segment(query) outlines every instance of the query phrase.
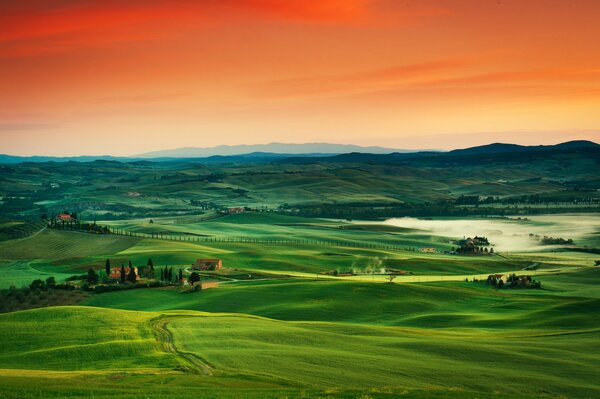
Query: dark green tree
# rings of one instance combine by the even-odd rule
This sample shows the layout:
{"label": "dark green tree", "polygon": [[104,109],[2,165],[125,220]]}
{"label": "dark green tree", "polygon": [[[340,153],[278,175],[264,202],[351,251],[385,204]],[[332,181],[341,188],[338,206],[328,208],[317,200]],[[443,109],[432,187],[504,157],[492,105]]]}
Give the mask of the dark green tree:
{"label": "dark green tree", "polygon": [[179,273],[178,273],[179,275],[178,278],[180,282],[183,278],[183,272],[181,268],[179,268]]}
{"label": "dark green tree", "polygon": [[146,265],[150,267],[152,270],[153,268],[153,262],[151,258],[149,258]]}
{"label": "dark green tree", "polygon": [[107,276],[107,278],[109,278],[111,273],[110,260],[107,258],[105,262],[105,272]]}
{"label": "dark green tree", "polygon": [[194,285],[195,282],[199,282],[200,280],[200,275],[196,272],[192,272],[190,275],[189,280],[191,285]]}
{"label": "dark green tree", "polygon": [[46,286],[49,288],[54,288],[56,286],[56,282],[55,277],[51,276],[46,279]]}
{"label": "dark green tree", "polygon": [[98,282],[98,275],[94,269],[92,268],[91,267],[88,271],[87,276],[87,280],[89,284],[97,284]]}
{"label": "dark green tree", "polygon": [[127,278],[129,282],[134,283],[137,281],[137,275],[134,268],[130,266],[129,271]]}
{"label": "dark green tree", "polygon": [[31,282],[29,286],[31,290],[42,290],[46,288],[44,281],[43,281],[40,279],[36,279]]}
{"label": "dark green tree", "polygon": [[122,264],[120,272],[120,282],[123,283],[125,282],[126,278],[126,272],[123,264]]}

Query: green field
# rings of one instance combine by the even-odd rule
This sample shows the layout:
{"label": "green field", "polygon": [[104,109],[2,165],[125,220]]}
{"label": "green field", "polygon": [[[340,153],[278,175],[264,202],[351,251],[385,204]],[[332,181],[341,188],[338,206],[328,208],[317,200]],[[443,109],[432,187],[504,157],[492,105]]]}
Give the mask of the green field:
{"label": "green field", "polygon": [[[507,328],[495,331],[469,328],[446,328],[390,327],[338,322],[288,322],[243,315],[213,313],[177,312],[173,313],[135,312],[79,307],[63,307],[13,313],[0,316],[2,339],[14,344],[0,356],[0,382],[17,375],[23,381],[38,377],[69,381],[80,395],[99,397],[98,386],[105,380],[138,379],[137,386],[149,397],[157,394],[160,382],[188,387],[187,395],[202,394],[202,389],[219,391],[218,386],[228,386],[225,397],[238,390],[235,397],[245,397],[260,388],[319,390],[342,393],[357,390],[388,393],[401,392],[449,397],[444,393],[458,392],[468,396],[476,393],[503,396],[531,397],[548,394],[592,397],[598,389],[599,341],[598,323],[574,331],[539,328]],[[118,381],[113,388],[117,395],[123,389]],[[42,331],[35,327],[42,321],[49,329]],[[562,313],[557,309],[551,317],[560,318]],[[138,381],[144,375],[147,386]]]}
{"label": "green field", "polygon": [[[0,338],[5,344],[0,353],[0,398],[274,398],[487,398],[593,398],[600,389],[600,322],[596,316],[600,311],[600,269],[594,265],[598,255],[552,247],[475,256],[420,252],[420,248],[451,249],[453,236],[440,235],[434,230],[406,228],[383,224],[302,218],[264,213],[250,213],[221,217],[169,217],[108,221],[110,227],[141,235],[136,237],[44,229],[27,237],[0,242],[0,288],[27,286],[33,280],[53,276],[60,282],[91,269],[102,270],[107,257],[114,264],[145,265],[149,257],[159,269],[165,265],[188,272],[196,258],[219,257],[226,268],[209,276],[220,281],[218,288],[195,292],[183,287],[146,288],[52,298],[51,292],[28,293],[26,307],[51,306],[0,314]],[[497,289],[471,279],[508,271],[531,274],[542,282],[542,289]],[[559,219],[506,220],[507,229],[517,227],[554,230],[564,235],[570,228],[560,220],[597,222],[595,215]],[[409,272],[387,284],[387,275],[369,274],[384,268],[400,269]],[[317,272],[354,270],[358,275],[337,278]],[[593,227],[576,237],[592,244],[596,238]],[[78,306],[54,307],[52,300],[78,304]],[[449,218],[454,225],[472,222]]]}

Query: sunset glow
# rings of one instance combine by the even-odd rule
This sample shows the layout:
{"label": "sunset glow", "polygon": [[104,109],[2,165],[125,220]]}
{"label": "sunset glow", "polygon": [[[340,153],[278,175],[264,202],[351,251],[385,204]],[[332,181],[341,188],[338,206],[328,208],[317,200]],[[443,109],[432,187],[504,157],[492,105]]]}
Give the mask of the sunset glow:
{"label": "sunset glow", "polygon": [[556,1],[552,0],[434,0],[412,1],[378,0],[177,0],[125,1],[26,0],[0,3],[0,153],[58,155],[93,154],[131,155],[165,148],[284,142],[328,142],[406,148],[456,148],[498,141],[526,144],[554,143],[575,139],[600,140],[600,2],[593,0]]}

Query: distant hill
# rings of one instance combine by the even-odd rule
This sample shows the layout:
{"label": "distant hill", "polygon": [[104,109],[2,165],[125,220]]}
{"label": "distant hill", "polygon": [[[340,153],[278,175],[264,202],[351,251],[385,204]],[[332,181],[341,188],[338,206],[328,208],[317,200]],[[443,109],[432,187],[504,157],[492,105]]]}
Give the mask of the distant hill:
{"label": "distant hill", "polygon": [[[352,145],[344,145],[320,143],[298,144],[286,144],[276,143],[260,145],[221,146],[209,148],[185,148],[141,154],[135,157],[93,156],[60,157],[42,156],[33,156],[25,157],[0,154],[0,164],[15,164],[27,162],[82,162],[105,161],[132,162],[150,161],[155,162],[185,162],[192,161],[206,163],[254,163],[271,162],[303,164],[318,162],[337,163],[379,163],[425,159],[454,159],[459,159],[486,156],[504,157],[526,152],[530,155],[556,151],[600,150],[600,145],[591,141],[580,140],[551,145],[527,146],[504,143],[496,143],[468,148],[453,150],[448,152],[427,150],[419,151],[397,150],[381,147],[363,147]],[[252,151],[258,148],[271,151]]]}
{"label": "distant hill", "polygon": [[522,153],[527,153],[529,157],[536,156],[546,156],[554,152],[589,151],[600,152],[600,145],[590,141],[580,141],[567,142],[555,145],[525,146],[513,144],[497,143],[463,149],[453,150],[448,152],[424,151],[405,153],[376,154],[356,152],[318,158],[312,157],[298,157],[275,160],[280,163],[308,164],[316,162],[331,163],[392,163],[413,161],[421,163],[426,162],[433,162],[437,164],[450,162],[457,163],[481,162],[482,160],[491,161],[495,159],[504,161],[513,159],[518,160]]}
{"label": "distant hill", "polygon": [[450,155],[461,155],[484,154],[492,154],[516,152],[543,151],[550,150],[572,149],[583,148],[600,148],[599,144],[590,141],[582,140],[578,140],[576,141],[571,141],[553,145],[526,146],[513,144],[500,143],[496,143],[462,149],[453,150],[448,153]]}
{"label": "distant hill", "polygon": [[247,145],[238,145],[232,146],[224,145],[213,147],[204,148],[196,147],[190,147],[150,152],[136,155],[135,158],[202,158],[212,156],[226,156],[246,154],[279,154],[296,155],[301,154],[305,156],[319,156],[334,155],[355,152],[378,154],[386,154],[396,152],[415,152],[408,150],[402,150],[373,146],[364,147],[355,145],[320,143],[290,144],[282,143],[269,143],[271,144]]}
{"label": "distant hill", "polygon": [[115,157],[106,155],[100,156],[82,156],[64,157],[42,156],[16,156],[4,154],[0,154],[0,164],[13,164],[27,162],[34,162],[38,163],[49,162],[91,162],[99,160],[112,161],[131,161],[136,159],[125,157]]}

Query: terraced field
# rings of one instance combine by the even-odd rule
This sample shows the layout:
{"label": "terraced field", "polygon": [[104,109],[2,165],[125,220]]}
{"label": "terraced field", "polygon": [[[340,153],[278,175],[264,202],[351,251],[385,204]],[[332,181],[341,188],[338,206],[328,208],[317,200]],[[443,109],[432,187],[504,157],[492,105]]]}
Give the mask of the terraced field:
{"label": "terraced field", "polygon": [[0,255],[2,259],[18,260],[23,259],[61,259],[76,258],[95,255],[107,255],[119,252],[136,244],[140,240],[135,238],[112,236],[105,236],[83,233],[64,231],[50,230],[46,229],[38,234],[22,239],[0,242]]}

